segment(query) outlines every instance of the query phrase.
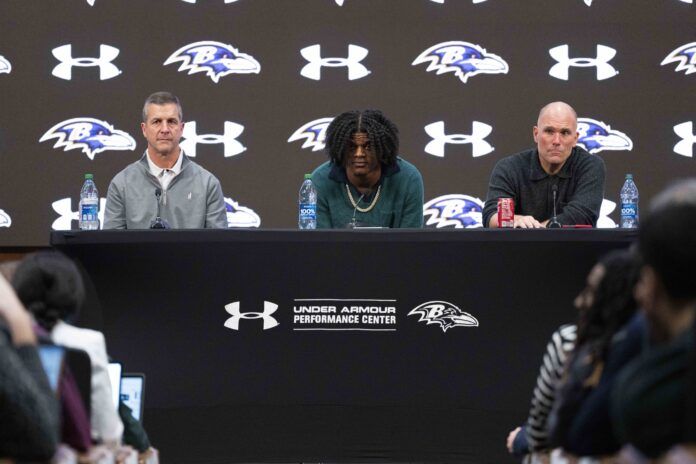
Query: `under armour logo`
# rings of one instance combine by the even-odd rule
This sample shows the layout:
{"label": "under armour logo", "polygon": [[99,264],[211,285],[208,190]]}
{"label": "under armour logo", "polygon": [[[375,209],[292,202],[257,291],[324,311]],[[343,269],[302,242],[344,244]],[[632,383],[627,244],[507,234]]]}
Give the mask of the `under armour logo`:
{"label": "under armour logo", "polygon": [[674,152],[680,155],[688,157],[693,157],[693,146],[696,142],[696,136],[693,131],[693,121],[689,121],[674,126],[673,130],[682,140],[674,146]]}
{"label": "under armour logo", "polygon": [[[188,3],[196,4],[197,0],[181,0]],[[224,0],[225,5],[226,4],[233,3],[239,0]]]}
{"label": "under armour logo", "polygon": [[95,0],[87,0],[87,2],[90,6],[94,6],[95,2]]}
{"label": "under armour logo", "polygon": [[362,78],[372,73],[361,62],[370,52],[365,48],[351,44],[348,47],[348,58],[342,58],[333,57],[324,59],[321,55],[321,45],[316,44],[302,49],[300,54],[309,62],[301,69],[300,74],[305,77],[314,80],[320,80],[322,67],[348,67],[348,80],[354,80]]}
{"label": "under armour logo", "polygon": [[120,75],[122,71],[116,66],[112,62],[120,53],[119,49],[108,45],[100,44],[100,56],[97,58],[88,57],[72,58],[72,45],[68,44],[52,49],[52,55],[61,62],[53,68],[52,74],[56,77],[67,80],[72,80],[72,70],[73,66],[80,67],[99,67],[100,73],[100,80],[106,80]]}
{"label": "under armour logo", "polygon": [[224,132],[222,135],[214,134],[197,134],[196,121],[190,121],[185,124],[182,136],[185,140],[180,144],[182,148],[188,156],[196,157],[196,144],[224,144],[224,157],[226,158],[234,156],[246,151],[246,147],[241,144],[236,138],[241,135],[244,130],[244,126],[230,121],[225,121],[224,126]]}
{"label": "under armour logo", "polygon": [[239,302],[233,302],[225,305],[225,310],[232,316],[225,321],[224,326],[227,328],[234,330],[239,330],[239,323],[241,319],[263,319],[263,330],[267,330],[275,327],[279,325],[278,321],[274,317],[270,316],[278,309],[278,305],[268,301],[264,301],[264,308],[263,312],[240,312],[240,306]]}
{"label": "under armour logo", "polygon": [[[59,216],[52,224],[52,230],[72,230],[72,221],[79,221],[79,211],[73,210],[71,198],[63,198],[52,203],[52,208]],[[100,223],[100,228],[103,227],[106,198],[100,198],[98,216]]]}
{"label": "under armour logo", "polygon": [[444,121],[438,121],[425,126],[425,132],[433,139],[425,146],[425,152],[438,157],[444,157],[446,144],[472,144],[472,157],[478,157],[490,153],[495,149],[484,139],[491,133],[493,128],[489,125],[478,121],[472,121],[472,135],[460,134],[446,134]]}
{"label": "under armour logo", "polygon": [[600,209],[599,216],[596,227],[599,228],[615,228],[619,226],[608,216],[616,209],[617,204],[611,200],[603,199]]}
{"label": "under armour logo", "polygon": [[597,80],[604,80],[613,77],[619,73],[609,62],[616,56],[616,50],[610,47],[602,45],[596,45],[596,58],[569,58],[569,46],[566,44],[549,49],[549,54],[558,62],[550,68],[549,75],[562,80],[569,80],[569,67],[596,67],[596,76]]}

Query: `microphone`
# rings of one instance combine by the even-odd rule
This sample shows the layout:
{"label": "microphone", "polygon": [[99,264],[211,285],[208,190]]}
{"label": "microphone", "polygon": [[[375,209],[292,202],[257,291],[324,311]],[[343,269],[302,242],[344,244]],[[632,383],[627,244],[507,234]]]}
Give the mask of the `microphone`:
{"label": "microphone", "polygon": [[157,203],[157,214],[155,219],[151,222],[150,229],[170,229],[168,223],[161,218],[161,203],[160,199],[162,194],[161,188],[155,188],[155,195]]}
{"label": "microphone", "polygon": [[552,186],[553,200],[553,215],[547,226],[549,228],[555,229],[556,228],[561,228],[562,226],[557,219],[557,215],[556,206],[558,190],[558,186],[555,182]]}
{"label": "microphone", "polygon": [[348,228],[354,229],[358,227],[358,225],[356,221],[356,213],[360,203],[363,199],[365,197],[365,193],[362,193],[359,198],[355,204],[354,209],[352,214],[352,218],[349,224],[348,223]]}

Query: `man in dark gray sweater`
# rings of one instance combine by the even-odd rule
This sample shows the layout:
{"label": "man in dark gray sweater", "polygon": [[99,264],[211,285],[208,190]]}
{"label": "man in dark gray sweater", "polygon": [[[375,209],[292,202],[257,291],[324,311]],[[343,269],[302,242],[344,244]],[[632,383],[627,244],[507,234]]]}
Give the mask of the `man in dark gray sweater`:
{"label": "man in dark gray sweater", "polygon": [[596,225],[604,193],[605,167],[602,158],[591,154],[576,145],[578,139],[576,111],[565,102],[553,102],[541,109],[533,134],[537,147],[502,159],[495,166],[490,179],[488,192],[482,215],[484,227],[498,228],[497,203],[499,198],[513,198],[515,205],[514,227],[525,228],[546,228],[553,215],[554,189],[556,193],[557,221],[562,225]]}

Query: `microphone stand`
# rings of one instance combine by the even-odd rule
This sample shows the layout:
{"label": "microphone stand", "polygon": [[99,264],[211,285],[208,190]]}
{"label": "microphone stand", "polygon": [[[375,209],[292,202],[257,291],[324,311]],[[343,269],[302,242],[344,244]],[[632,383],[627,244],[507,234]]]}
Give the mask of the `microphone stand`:
{"label": "microphone stand", "polygon": [[161,218],[161,202],[160,200],[162,192],[161,188],[156,188],[155,193],[157,204],[157,214],[155,219],[151,222],[150,229],[170,229],[168,223]]}
{"label": "microphone stand", "polygon": [[557,197],[558,185],[554,183],[552,187],[553,199],[553,215],[546,228],[555,229],[563,227],[557,219],[557,214],[556,207]]}

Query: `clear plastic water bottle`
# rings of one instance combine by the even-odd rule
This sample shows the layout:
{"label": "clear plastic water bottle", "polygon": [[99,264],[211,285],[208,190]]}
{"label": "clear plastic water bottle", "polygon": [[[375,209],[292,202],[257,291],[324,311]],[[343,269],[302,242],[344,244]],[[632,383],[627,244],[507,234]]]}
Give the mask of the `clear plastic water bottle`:
{"label": "clear plastic water bottle", "polygon": [[316,215],[317,193],[311,179],[311,174],[305,174],[303,182],[299,191],[299,229],[316,229]]}
{"label": "clear plastic water bottle", "polygon": [[639,209],[638,205],[639,201],[639,192],[633,180],[632,174],[626,174],[626,178],[620,193],[621,204],[620,223],[620,227],[629,229],[638,228],[639,220]]}
{"label": "clear plastic water bottle", "polygon": [[79,228],[82,230],[98,230],[100,226],[98,217],[99,207],[99,196],[98,191],[94,182],[92,174],[85,174],[85,180],[81,189],[79,207]]}

